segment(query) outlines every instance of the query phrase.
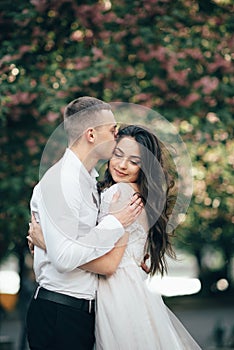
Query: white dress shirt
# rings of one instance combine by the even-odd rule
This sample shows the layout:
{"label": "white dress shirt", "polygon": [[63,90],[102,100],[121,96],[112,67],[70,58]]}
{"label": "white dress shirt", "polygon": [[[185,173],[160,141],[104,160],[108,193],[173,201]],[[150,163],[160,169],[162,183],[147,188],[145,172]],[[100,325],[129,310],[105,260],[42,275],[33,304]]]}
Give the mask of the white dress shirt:
{"label": "white dress shirt", "polygon": [[31,211],[34,212],[37,219],[41,225],[47,249],[46,252],[35,246],[34,255],[34,269],[37,282],[44,288],[76,297],[80,298],[93,299],[97,288],[97,275],[83,270],[77,267],[103,255],[112,249],[117,241],[124,234],[124,228],[116,218],[112,215],[108,215],[96,226],[99,207],[98,193],[96,187],[96,177],[98,174],[94,168],[90,175],[77,156],[68,148],[61,160],[48,170],[39,183],[35,186],[31,201]]}

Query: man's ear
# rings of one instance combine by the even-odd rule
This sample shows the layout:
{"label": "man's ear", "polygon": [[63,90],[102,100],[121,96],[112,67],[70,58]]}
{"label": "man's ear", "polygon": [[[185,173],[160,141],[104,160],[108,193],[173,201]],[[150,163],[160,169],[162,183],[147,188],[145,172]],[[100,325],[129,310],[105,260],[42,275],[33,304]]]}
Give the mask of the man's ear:
{"label": "man's ear", "polygon": [[85,133],[86,138],[88,142],[93,143],[94,143],[95,139],[95,132],[94,128],[90,128],[86,130]]}

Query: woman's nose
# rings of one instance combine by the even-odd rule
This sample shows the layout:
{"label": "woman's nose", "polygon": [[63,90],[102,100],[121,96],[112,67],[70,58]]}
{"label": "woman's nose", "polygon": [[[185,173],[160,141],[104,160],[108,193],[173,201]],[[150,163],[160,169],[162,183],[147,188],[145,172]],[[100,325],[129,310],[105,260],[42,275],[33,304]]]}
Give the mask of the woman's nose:
{"label": "woman's nose", "polygon": [[119,166],[122,168],[126,168],[127,166],[127,160],[124,156],[124,159],[123,157],[119,163]]}

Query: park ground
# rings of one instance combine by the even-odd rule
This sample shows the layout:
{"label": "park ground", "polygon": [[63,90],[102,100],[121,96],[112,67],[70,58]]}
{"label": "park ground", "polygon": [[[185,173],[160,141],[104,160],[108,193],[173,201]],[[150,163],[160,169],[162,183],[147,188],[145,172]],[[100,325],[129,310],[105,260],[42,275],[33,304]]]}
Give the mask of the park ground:
{"label": "park ground", "polygon": [[[234,297],[231,295],[220,295],[216,296],[205,297],[195,296],[167,298],[166,297],[165,302],[167,305],[176,315],[199,344],[203,350],[225,349],[234,349],[234,342],[233,338],[234,326]],[[22,322],[20,319],[20,313],[17,307],[3,316],[2,315],[0,330],[0,350],[28,350],[27,344],[23,347],[21,347],[20,343],[22,328]],[[145,350],[149,349],[141,349]]]}

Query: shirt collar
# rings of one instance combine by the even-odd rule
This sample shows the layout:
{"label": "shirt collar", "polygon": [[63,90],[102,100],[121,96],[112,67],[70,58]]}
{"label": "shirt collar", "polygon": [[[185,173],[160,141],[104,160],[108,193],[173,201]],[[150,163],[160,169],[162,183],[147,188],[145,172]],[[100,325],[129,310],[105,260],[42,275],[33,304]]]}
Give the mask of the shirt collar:
{"label": "shirt collar", "polygon": [[74,170],[81,171],[85,177],[90,183],[92,185],[96,185],[97,180],[96,179],[99,175],[99,174],[95,168],[91,169],[90,174],[84,166],[83,164],[78,157],[71,149],[67,148],[65,154],[65,158],[68,158],[72,160],[72,163],[74,167]]}

